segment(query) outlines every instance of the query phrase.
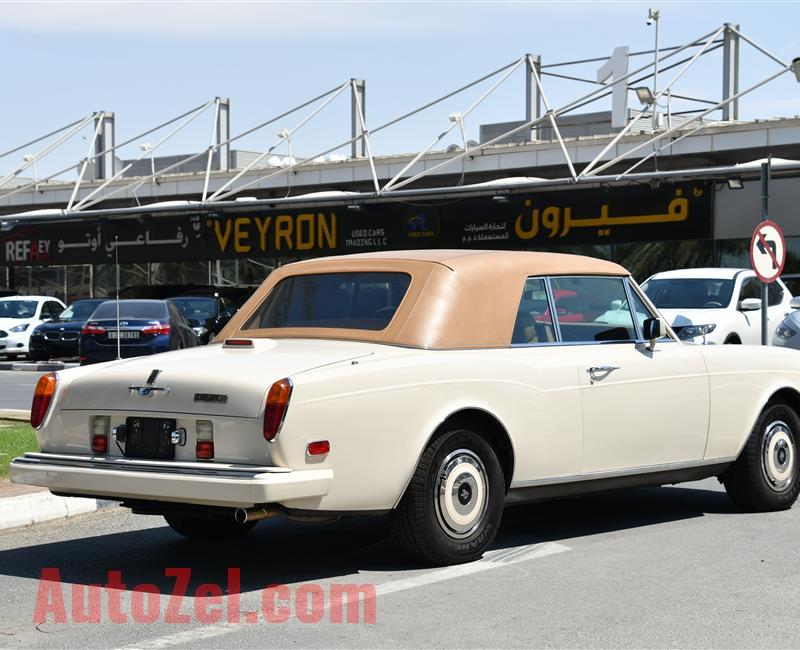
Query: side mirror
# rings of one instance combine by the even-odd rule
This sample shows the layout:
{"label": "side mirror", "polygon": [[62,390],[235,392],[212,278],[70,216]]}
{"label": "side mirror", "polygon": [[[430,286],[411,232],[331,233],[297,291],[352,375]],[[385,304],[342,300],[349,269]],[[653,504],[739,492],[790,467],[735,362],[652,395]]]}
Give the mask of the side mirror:
{"label": "side mirror", "polygon": [[643,332],[644,338],[650,341],[651,349],[654,345],[656,340],[665,336],[666,336],[666,326],[660,318],[647,318],[643,324]]}
{"label": "side mirror", "polygon": [[790,308],[793,309],[800,309],[800,296],[796,296],[791,299],[790,304]]}
{"label": "side mirror", "polygon": [[744,312],[749,311],[755,311],[761,309],[761,300],[757,298],[746,298],[748,299],[741,300],[739,304],[739,309]]}

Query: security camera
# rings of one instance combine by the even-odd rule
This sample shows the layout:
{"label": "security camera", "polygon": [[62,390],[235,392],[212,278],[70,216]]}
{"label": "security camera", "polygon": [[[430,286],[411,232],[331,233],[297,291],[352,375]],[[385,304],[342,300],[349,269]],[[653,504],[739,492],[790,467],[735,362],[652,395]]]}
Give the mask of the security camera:
{"label": "security camera", "polygon": [[654,21],[652,18],[648,18],[646,21],[646,25],[649,26],[651,26],[652,25]]}

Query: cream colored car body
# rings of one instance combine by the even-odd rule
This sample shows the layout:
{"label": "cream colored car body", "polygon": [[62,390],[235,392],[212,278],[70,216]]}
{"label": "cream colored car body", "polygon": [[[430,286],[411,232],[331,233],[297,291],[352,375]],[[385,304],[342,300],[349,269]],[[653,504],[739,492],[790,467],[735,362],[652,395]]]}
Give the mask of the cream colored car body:
{"label": "cream colored car body", "polygon": [[[111,497],[128,502],[170,502],[235,508],[271,503],[290,511],[325,513],[385,512],[397,506],[428,442],[442,424],[455,418],[482,423],[510,447],[504,458],[508,503],[562,493],[571,485],[581,492],[627,476],[658,484],[716,475],[738,456],[765,404],[779,392],[792,403],[800,403],[800,351],[757,347],[708,347],[680,343],[672,334],[651,346],[651,342],[528,345],[465,349],[429,349],[380,342],[309,338],[254,338],[252,349],[216,345],[58,372],[57,394],[37,435],[42,452],[14,460],[10,470],[12,481],[44,486],[59,494]],[[186,444],[177,448],[174,462],[126,458],[111,441],[108,454],[98,458],[90,449],[92,416],[110,415],[112,428],[131,416],[174,417],[187,434]],[[273,442],[265,442],[262,431],[265,400],[270,384],[287,376],[293,383],[293,394],[280,432]],[[214,422],[215,462],[198,462],[193,455],[197,420]],[[171,389],[142,396],[129,388],[144,385],[153,369],[160,369],[156,385]],[[308,442],[329,440],[330,453],[317,457],[307,455]],[[195,393],[227,394],[227,404],[194,401]],[[593,381],[588,368],[607,366],[616,369]]]}

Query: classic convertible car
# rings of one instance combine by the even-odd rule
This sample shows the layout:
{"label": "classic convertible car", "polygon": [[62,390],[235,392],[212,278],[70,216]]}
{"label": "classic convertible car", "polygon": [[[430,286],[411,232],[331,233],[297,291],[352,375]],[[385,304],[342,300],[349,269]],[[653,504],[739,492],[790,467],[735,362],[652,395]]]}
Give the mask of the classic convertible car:
{"label": "classic convertible car", "polygon": [[[112,498],[139,513],[163,515],[171,528],[190,538],[233,537],[246,533],[261,519],[278,515],[317,522],[351,514],[388,513],[399,544],[417,557],[441,565],[478,559],[495,538],[505,505],[627,486],[669,484],[717,476],[740,507],[763,511],[790,508],[798,495],[797,435],[800,430],[800,354],[791,350],[744,346],[706,347],[680,342],[624,268],[609,262],[558,253],[442,251],[361,254],[300,262],[277,269],[209,346],[44,375],[36,388],[31,417],[42,451],[14,459],[9,472],[15,482],[44,486],[58,495]],[[570,296],[569,319],[561,320],[553,296]]]}

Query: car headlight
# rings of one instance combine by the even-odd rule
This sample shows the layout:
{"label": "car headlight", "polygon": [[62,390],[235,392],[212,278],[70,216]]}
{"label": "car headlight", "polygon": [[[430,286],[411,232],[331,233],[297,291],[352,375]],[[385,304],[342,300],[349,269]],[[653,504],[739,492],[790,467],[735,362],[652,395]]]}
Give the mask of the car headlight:
{"label": "car headlight", "polygon": [[779,324],[776,330],[776,335],[780,338],[786,340],[791,338],[797,334],[797,331],[788,326],[784,321]]}
{"label": "car headlight", "polygon": [[683,327],[677,332],[678,336],[681,340],[686,340],[695,338],[700,336],[704,336],[714,331],[716,327],[716,324],[703,324],[701,325],[692,325]]}
{"label": "car headlight", "polygon": [[194,327],[196,328],[192,328],[195,333],[198,337],[201,337],[207,334],[209,330],[207,328],[203,327]]}
{"label": "car headlight", "polygon": [[13,333],[18,333],[23,332],[27,330],[30,324],[29,323],[25,323],[11,328],[10,329],[9,331]]}

